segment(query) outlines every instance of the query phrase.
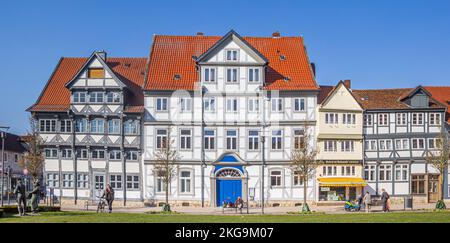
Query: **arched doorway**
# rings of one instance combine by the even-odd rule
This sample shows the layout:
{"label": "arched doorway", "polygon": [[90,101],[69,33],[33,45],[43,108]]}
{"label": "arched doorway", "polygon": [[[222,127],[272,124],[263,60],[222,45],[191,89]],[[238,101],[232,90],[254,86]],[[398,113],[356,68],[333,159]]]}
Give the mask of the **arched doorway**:
{"label": "arched doorway", "polygon": [[216,172],[216,205],[219,206],[223,205],[223,202],[230,202],[234,203],[238,197],[242,197],[242,174],[238,169],[234,168],[222,168]]}

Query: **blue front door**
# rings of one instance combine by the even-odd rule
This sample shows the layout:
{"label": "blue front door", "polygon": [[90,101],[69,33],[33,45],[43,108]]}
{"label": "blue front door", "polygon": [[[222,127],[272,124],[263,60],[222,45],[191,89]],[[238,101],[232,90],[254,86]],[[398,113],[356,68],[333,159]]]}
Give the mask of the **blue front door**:
{"label": "blue front door", "polygon": [[216,193],[217,202],[217,206],[222,206],[222,205],[225,200],[228,204],[230,202],[234,203],[238,196],[242,198],[242,181],[240,180],[224,180],[218,179],[216,182],[216,187],[217,195]]}

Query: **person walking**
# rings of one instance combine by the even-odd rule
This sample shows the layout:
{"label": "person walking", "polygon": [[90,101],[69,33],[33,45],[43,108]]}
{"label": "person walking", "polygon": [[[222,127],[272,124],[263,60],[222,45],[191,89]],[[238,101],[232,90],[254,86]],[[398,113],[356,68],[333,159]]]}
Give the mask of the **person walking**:
{"label": "person walking", "polygon": [[371,196],[369,192],[367,191],[363,199],[363,200],[365,207],[365,212],[368,213],[370,212],[371,208],[371,204],[372,204],[371,200]]}
{"label": "person walking", "polygon": [[386,192],[384,188],[382,190],[381,198],[383,210],[383,212],[389,212],[388,201],[390,197],[388,193]]}
{"label": "person walking", "polygon": [[113,212],[112,211],[112,204],[114,200],[114,189],[109,185],[111,184],[107,184],[106,189],[103,194],[101,198],[103,198],[107,201],[108,205],[109,213]]}
{"label": "person walking", "polygon": [[20,216],[24,216],[26,211],[26,190],[25,186],[22,182],[22,180],[20,177],[17,181],[17,184],[14,190],[14,194],[16,195],[16,199],[17,201],[19,214]]}

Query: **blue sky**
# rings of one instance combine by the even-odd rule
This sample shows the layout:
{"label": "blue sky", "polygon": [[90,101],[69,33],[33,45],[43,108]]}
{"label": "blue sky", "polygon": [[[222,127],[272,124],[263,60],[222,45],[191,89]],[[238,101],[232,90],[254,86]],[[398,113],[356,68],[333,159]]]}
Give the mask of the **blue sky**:
{"label": "blue sky", "polygon": [[24,133],[28,126],[28,113],[24,110],[35,102],[61,56],[88,56],[95,50],[105,50],[112,56],[148,57],[152,34],[192,35],[200,31],[208,35],[222,35],[232,29],[244,36],[268,36],[277,29],[284,36],[304,35],[310,60],[316,63],[318,84],[334,84],[341,79],[351,79],[354,89],[409,87],[419,85],[450,85],[450,0],[408,0],[369,0],[315,1],[308,0],[292,1],[283,0],[261,1],[240,0],[216,1],[197,0],[163,1],[110,0],[106,1],[85,0],[69,1],[8,1],[2,1],[0,12],[0,125],[11,126],[11,132]]}

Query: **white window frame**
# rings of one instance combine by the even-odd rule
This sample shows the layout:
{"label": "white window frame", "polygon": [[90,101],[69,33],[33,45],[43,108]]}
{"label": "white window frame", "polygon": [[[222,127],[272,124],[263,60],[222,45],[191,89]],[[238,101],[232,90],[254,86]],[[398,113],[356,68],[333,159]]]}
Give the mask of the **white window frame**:
{"label": "white window frame", "polygon": [[[225,140],[226,150],[229,151],[234,151],[238,150],[239,146],[238,143],[239,137],[239,133],[237,129],[232,129],[228,130],[225,130]],[[236,133],[233,135],[229,135],[229,133],[234,133],[232,132]]]}
{"label": "white window frame", "polygon": [[298,187],[303,186],[304,183],[303,182],[302,177],[299,171],[294,171],[296,170],[292,171],[292,179],[293,187]]}
{"label": "white window frame", "polygon": [[89,93],[89,103],[105,103],[105,93],[102,91],[94,91]]}
{"label": "white window frame", "polygon": [[337,141],[335,140],[324,140],[324,152],[337,152]]}
{"label": "white window frame", "polygon": [[364,114],[364,126],[369,127],[367,126],[372,126],[373,124],[373,114]]}
{"label": "white window frame", "polygon": [[[401,139],[395,139],[395,149],[398,150],[409,150],[409,139],[405,138]],[[398,146],[399,145],[401,146]]]}
{"label": "white window frame", "polygon": [[[279,188],[283,186],[283,171],[280,169],[274,169],[269,172],[270,179],[270,187],[273,188]],[[273,178],[275,178],[275,184],[273,184]],[[274,172],[277,172],[275,175]],[[278,173],[279,171],[279,175]]]}
{"label": "white window frame", "polygon": [[[179,188],[180,194],[184,194],[182,195],[189,194],[193,194],[193,181],[194,183],[193,176],[193,171],[189,169],[180,169],[179,176]],[[188,172],[189,174],[189,176],[183,176],[183,172]],[[188,183],[188,187],[187,185]],[[186,190],[187,189],[189,190]]]}
{"label": "white window frame", "polygon": [[[184,129],[184,128],[179,130],[180,132],[180,150],[191,150],[192,148],[193,136],[192,135],[192,129]],[[182,134],[186,132],[189,132],[189,134]]]}
{"label": "white window frame", "polygon": [[276,151],[284,150],[283,149],[283,135],[284,133],[282,129],[275,129],[277,130],[272,130],[271,135],[271,150]]}
{"label": "white window frame", "polygon": [[76,152],[77,159],[88,159],[88,150],[86,149],[77,149]]}
{"label": "white window frame", "polygon": [[140,190],[140,175],[134,174],[130,174],[126,175],[126,185],[125,185],[127,190]]}
{"label": "white window frame", "polygon": [[166,145],[166,147],[169,140],[168,133],[168,129],[160,128],[156,128],[155,131],[155,148],[157,149],[161,149],[165,148],[164,145],[165,143]]}
{"label": "white window frame", "polygon": [[106,155],[104,150],[102,149],[93,149],[91,152],[91,158],[94,160],[101,160],[106,158]]}
{"label": "white window frame", "polygon": [[[414,150],[424,150],[426,145],[425,139],[423,138],[412,138],[411,141],[411,149]],[[421,142],[419,141],[422,141],[422,146],[418,146],[421,145]]]}
{"label": "white window frame", "polygon": [[379,181],[391,181],[392,179],[392,164],[380,164],[378,170],[379,171],[378,178]]}
{"label": "white window frame", "polygon": [[47,133],[56,132],[57,126],[57,120],[55,119],[40,119],[39,122],[39,131],[43,133]]}
{"label": "white window frame", "polygon": [[345,114],[342,114],[342,120],[343,124],[349,125],[353,125],[356,124],[356,114],[347,113],[343,113]]}
{"label": "white window frame", "polygon": [[441,124],[441,114],[439,113],[429,113],[429,125],[436,126],[440,126]]}
{"label": "white window frame", "polygon": [[212,97],[207,97],[205,98],[204,99],[203,103],[204,111],[207,112],[215,112],[216,110],[216,99]]}
{"label": "white window frame", "polygon": [[341,148],[341,152],[354,152],[354,141],[352,140],[344,140],[340,142]]}
{"label": "white window frame", "polygon": [[105,131],[105,120],[100,118],[96,118],[90,121],[90,133],[99,134],[103,134]]}
{"label": "white window frame", "polygon": [[284,99],[282,98],[271,98],[271,112],[278,113],[280,113],[284,111]]}
{"label": "white window frame", "polygon": [[261,69],[259,68],[248,68],[248,82],[251,83],[260,83],[261,79]]}
{"label": "white window frame", "polygon": [[377,141],[375,140],[365,140],[365,150],[368,151],[377,151]]}
{"label": "white window frame", "polygon": [[72,149],[68,148],[64,148],[66,149],[61,149],[61,158],[65,159],[69,159],[73,158],[73,153]]}
{"label": "white window frame", "polygon": [[75,132],[78,133],[87,133],[88,129],[88,120],[86,118],[83,118],[75,120]]}
{"label": "white window frame", "polygon": [[306,98],[294,98],[294,112],[305,112],[306,110]]}
{"label": "white window frame", "polygon": [[378,142],[378,147],[380,151],[391,151],[393,148],[392,140],[390,139],[380,139]]}
{"label": "white window frame", "polygon": [[74,186],[74,175],[73,173],[69,173],[63,172],[62,175],[62,188],[73,188]]}
{"label": "white window frame", "polygon": [[237,98],[226,98],[226,112],[229,113],[237,113],[239,109],[239,99]]}
{"label": "white window frame", "polygon": [[138,151],[126,151],[126,160],[129,161],[137,161],[139,160],[139,156]]}
{"label": "white window frame", "polygon": [[257,130],[249,130],[248,133],[248,150],[251,151],[258,151],[259,149],[259,131]]}
{"label": "white window frame", "polygon": [[[239,49],[226,49],[224,53],[225,54],[225,58],[224,59],[229,62],[238,62],[239,60]],[[230,57],[231,59],[228,58]]]}
{"label": "white window frame", "polygon": [[116,104],[121,103],[121,96],[119,92],[115,92],[111,91],[112,92],[107,92],[106,95],[106,103]]}
{"label": "white window frame", "polygon": [[87,173],[78,173],[77,176],[77,188],[82,189],[88,189],[89,187],[89,174]]}
{"label": "white window frame", "polygon": [[395,165],[395,181],[409,181],[409,165],[407,164],[399,164]]}
{"label": "white window frame", "polygon": [[109,120],[108,121],[108,134],[120,134],[121,127],[120,124],[120,119],[111,119]]}
{"label": "white window frame", "polygon": [[259,112],[260,108],[260,102],[259,98],[248,98],[248,103],[247,101],[248,107],[248,109],[247,109],[249,113],[255,113]]}
{"label": "white window frame", "polygon": [[[54,148],[47,148],[43,151],[45,151],[45,158],[51,159],[55,159],[58,158],[58,149]],[[5,155],[7,155],[6,152]]]}
{"label": "white window frame", "polygon": [[389,124],[389,113],[379,113],[378,116],[378,125],[381,126],[388,126]]}
{"label": "white window frame", "polygon": [[370,182],[372,182],[376,181],[376,165],[372,165],[368,164],[370,165],[366,165],[364,169],[364,179]]}
{"label": "white window frame", "polygon": [[338,124],[339,120],[339,118],[338,113],[325,113],[325,124]]}
{"label": "white window frame", "polygon": [[46,183],[47,187],[52,188],[59,188],[60,186],[59,173],[57,172],[49,172],[47,173],[46,174]]}
{"label": "white window frame", "polygon": [[191,112],[192,110],[192,101],[193,101],[191,97],[181,97],[183,98],[179,98],[179,102],[180,112]]}
{"label": "white window frame", "polygon": [[109,183],[113,189],[118,190],[122,190],[123,188],[123,181],[122,174],[117,174],[113,173],[109,175],[110,179]]}
{"label": "white window frame", "polygon": [[398,125],[402,126],[407,125],[407,114],[405,113],[396,113],[396,125]]}
{"label": "white window frame", "polygon": [[111,160],[120,161],[122,158],[122,152],[119,150],[113,150],[109,151],[109,160]]}
{"label": "white window frame", "polygon": [[239,83],[239,76],[240,78],[239,72],[239,68],[237,67],[228,67],[226,68],[225,69],[225,80],[227,84],[235,84]]}
{"label": "white window frame", "polygon": [[417,126],[423,125],[424,123],[424,113],[412,113],[412,125]]}
{"label": "white window frame", "polygon": [[73,103],[78,104],[86,103],[87,93],[88,92],[76,91],[74,93],[73,91],[72,98],[73,96],[72,101]]}
{"label": "white window frame", "polygon": [[217,69],[215,68],[207,67],[209,68],[204,68],[203,73],[203,81],[206,83],[215,83],[217,79]]}
{"label": "white window frame", "polygon": [[[293,131],[293,148],[296,149],[302,149],[302,143],[304,146],[307,141],[305,141],[305,129],[301,128],[294,128]],[[301,146],[298,146],[299,145]]]}
{"label": "white window frame", "polygon": [[[205,129],[204,132],[204,149],[208,151],[211,151],[216,149],[216,131],[211,129]],[[212,132],[213,134],[214,135],[205,134],[208,132]],[[208,143],[205,142],[208,141]],[[212,140],[212,144],[211,142]]]}
{"label": "white window frame", "polygon": [[166,97],[156,97],[155,100],[155,110],[158,112],[167,112],[169,108],[169,99]]}

